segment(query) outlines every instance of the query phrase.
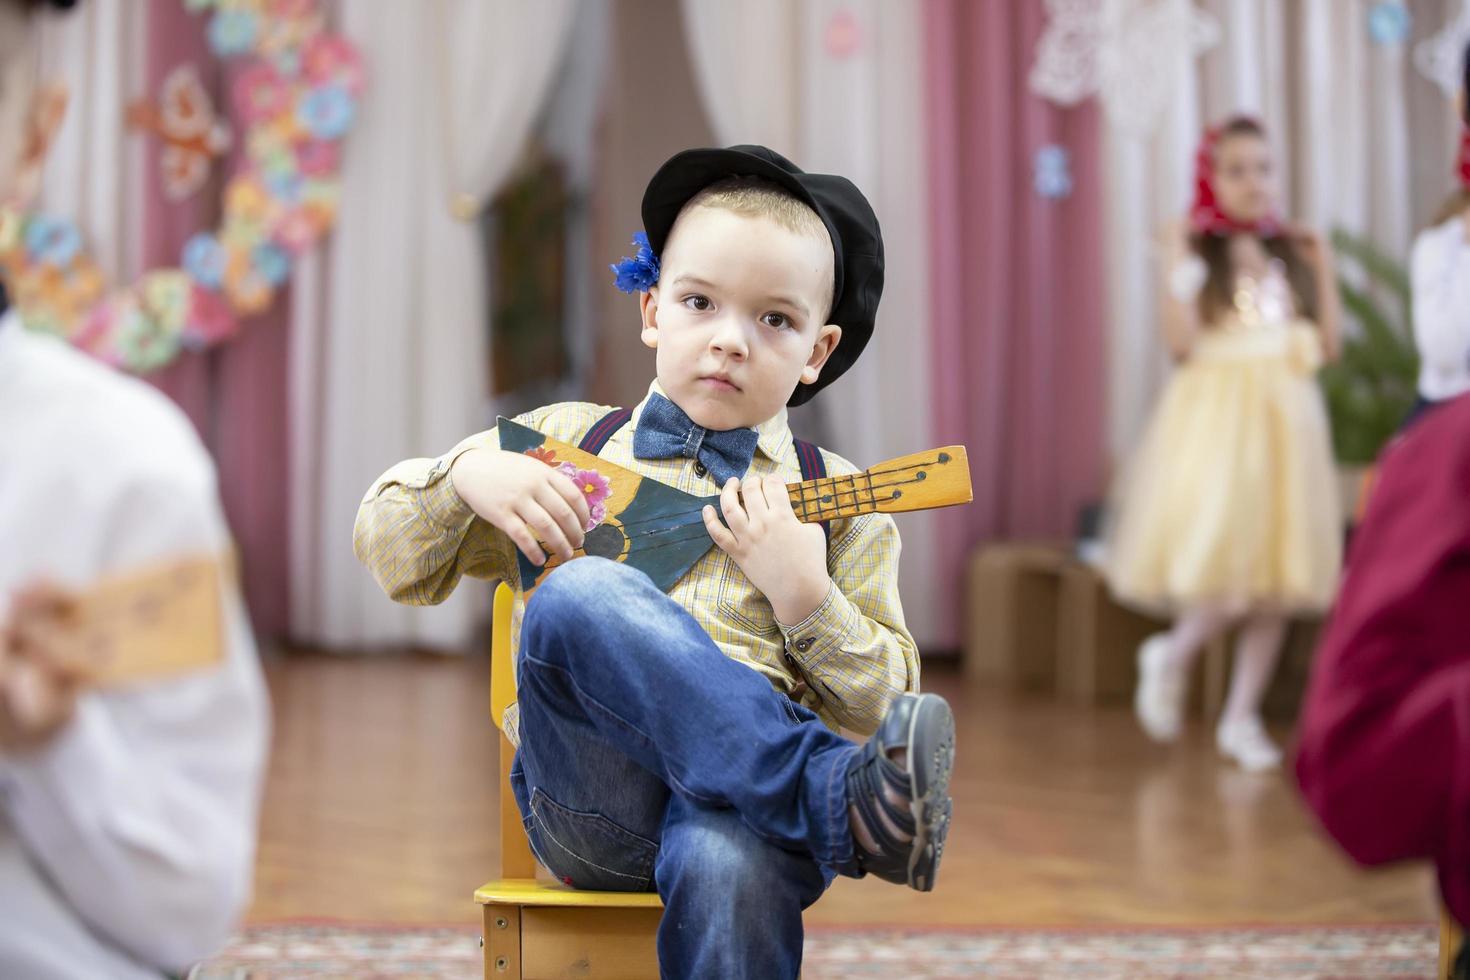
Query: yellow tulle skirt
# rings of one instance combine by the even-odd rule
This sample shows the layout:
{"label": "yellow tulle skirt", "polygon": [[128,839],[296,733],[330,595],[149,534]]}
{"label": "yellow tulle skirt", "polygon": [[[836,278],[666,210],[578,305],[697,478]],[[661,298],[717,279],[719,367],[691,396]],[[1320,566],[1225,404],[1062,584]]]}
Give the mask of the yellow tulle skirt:
{"label": "yellow tulle skirt", "polygon": [[1113,591],[1126,603],[1163,612],[1204,603],[1239,610],[1321,611],[1331,605],[1341,565],[1343,521],[1325,407],[1314,376],[1322,361],[1319,334],[1309,322],[1297,321],[1260,326],[1229,325],[1207,330],[1167,384],[1143,442],[1116,488],[1106,546],[1106,573]]}

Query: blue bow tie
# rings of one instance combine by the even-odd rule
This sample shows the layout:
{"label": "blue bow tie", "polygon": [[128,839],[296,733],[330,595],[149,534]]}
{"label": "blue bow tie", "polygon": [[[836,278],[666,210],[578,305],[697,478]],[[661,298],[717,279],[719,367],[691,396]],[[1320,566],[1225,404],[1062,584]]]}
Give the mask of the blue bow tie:
{"label": "blue bow tie", "polygon": [[652,393],[645,404],[635,431],[633,449],[635,457],[640,459],[693,458],[704,466],[720,488],[732,477],[742,477],[750,466],[759,436],[755,429],[744,428],[721,431],[708,430],[695,424],[685,412],[667,398],[657,393]]}

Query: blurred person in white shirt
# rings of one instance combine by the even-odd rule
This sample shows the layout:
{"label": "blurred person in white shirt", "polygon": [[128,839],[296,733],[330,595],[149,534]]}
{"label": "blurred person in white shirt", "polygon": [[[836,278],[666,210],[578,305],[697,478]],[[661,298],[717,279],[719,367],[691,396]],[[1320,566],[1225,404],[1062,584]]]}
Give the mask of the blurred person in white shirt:
{"label": "blurred person in white shirt", "polygon": [[1427,408],[1470,391],[1470,47],[1466,47],[1465,78],[1459,104],[1460,116],[1464,125],[1457,171],[1460,187],[1445,204],[1432,227],[1422,232],[1416,239],[1411,256],[1411,281],[1415,340],[1421,363],[1418,385],[1419,401],[1411,419]]}
{"label": "blurred person in white shirt", "polygon": [[[270,713],[256,652],[239,593],[227,575],[218,591],[222,638],[224,657],[212,667],[106,690],[89,688],[66,665],[82,640],[75,624],[76,597],[96,581],[184,559],[227,555],[232,548],[218,499],[215,468],[185,416],[157,390],[99,364],[56,338],[28,332],[11,309],[0,315],[0,977],[128,980],[183,973],[226,940],[249,900]],[[37,76],[34,36],[42,7],[70,4],[0,0],[0,203],[18,206],[34,183],[48,134],[37,129],[46,92]]]}

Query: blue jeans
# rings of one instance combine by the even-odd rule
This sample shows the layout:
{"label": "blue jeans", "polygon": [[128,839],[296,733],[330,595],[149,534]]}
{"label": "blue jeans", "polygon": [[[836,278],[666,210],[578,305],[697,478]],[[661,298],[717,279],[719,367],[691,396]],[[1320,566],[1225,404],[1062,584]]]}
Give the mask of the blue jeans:
{"label": "blue jeans", "polygon": [[856,874],[844,776],[857,747],[826,727],[814,713],[775,691],[761,674],[726,657],[693,618],[638,571],[601,558],[583,558],[558,568],[542,584],[526,607],[518,668],[521,744],[510,779],[534,853],[546,868],[572,887],[600,890],[658,891],[666,905],[657,944],[664,977],[778,978],[798,975],[803,943],[801,912],[824,892],[836,873]]}

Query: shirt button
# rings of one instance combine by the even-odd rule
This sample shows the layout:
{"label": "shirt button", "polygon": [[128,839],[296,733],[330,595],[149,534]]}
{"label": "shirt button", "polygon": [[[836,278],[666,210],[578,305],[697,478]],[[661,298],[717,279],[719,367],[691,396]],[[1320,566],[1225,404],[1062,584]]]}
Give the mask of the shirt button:
{"label": "shirt button", "polygon": [[696,461],[694,468],[694,470],[697,476],[703,477],[707,475],[708,471],[706,467],[702,462]]}
{"label": "shirt button", "polygon": [[807,652],[812,646],[814,641],[810,638],[805,638],[798,640],[795,644],[795,648],[800,652]]}

